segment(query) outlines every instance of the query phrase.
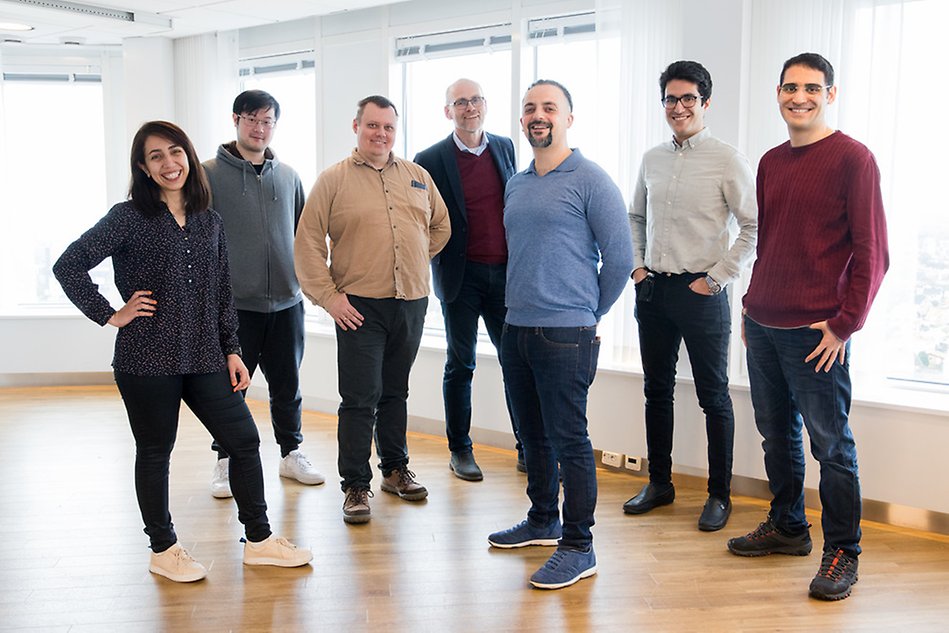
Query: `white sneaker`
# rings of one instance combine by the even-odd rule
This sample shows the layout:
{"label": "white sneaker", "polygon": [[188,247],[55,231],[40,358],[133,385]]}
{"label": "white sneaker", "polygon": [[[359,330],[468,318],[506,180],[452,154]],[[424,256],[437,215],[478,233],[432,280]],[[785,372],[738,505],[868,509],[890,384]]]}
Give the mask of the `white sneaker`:
{"label": "white sneaker", "polygon": [[297,567],[305,565],[311,561],[313,557],[310,549],[297,547],[285,538],[272,535],[263,541],[256,543],[245,540],[243,559],[244,565],[266,565],[282,567]]}
{"label": "white sneaker", "polygon": [[294,479],[301,483],[309,485],[316,485],[325,483],[325,477],[315,469],[306,456],[297,448],[281,460],[279,467],[279,475],[285,478]]}
{"label": "white sneaker", "polygon": [[207,574],[206,568],[190,556],[188,552],[177,542],[166,550],[157,554],[153,552],[150,558],[149,572],[160,575],[176,582],[193,582],[205,578]]}
{"label": "white sneaker", "polygon": [[218,459],[212,474],[211,487],[211,493],[214,498],[228,498],[233,497],[229,482],[229,458]]}

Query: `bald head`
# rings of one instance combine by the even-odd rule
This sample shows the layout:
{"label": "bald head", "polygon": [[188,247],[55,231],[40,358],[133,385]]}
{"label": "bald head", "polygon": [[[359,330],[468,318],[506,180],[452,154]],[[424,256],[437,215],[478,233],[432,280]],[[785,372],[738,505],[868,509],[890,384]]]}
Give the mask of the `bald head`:
{"label": "bald head", "polygon": [[480,84],[470,79],[462,78],[451,84],[446,91],[445,116],[454,123],[456,134],[467,144],[469,140],[479,143],[483,129],[484,121],[487,109],[486,103]]}

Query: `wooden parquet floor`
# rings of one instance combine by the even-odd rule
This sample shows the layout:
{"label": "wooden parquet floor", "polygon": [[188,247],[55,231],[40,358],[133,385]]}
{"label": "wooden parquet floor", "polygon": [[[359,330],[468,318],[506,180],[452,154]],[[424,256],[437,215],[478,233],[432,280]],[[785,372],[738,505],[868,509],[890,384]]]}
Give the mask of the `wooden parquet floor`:
{"label": "wooden parquet floor", "polygon": [[[444,438],[410,434],[411,467],[431,492],[428,501],[412,504],[380,491],[376,474],[371,523],[349,527],[342,522],[336,472],[335,418],[306,412],[304,449],[329,480],[324,486],[308,487],[277,477],[278,453],[262,402],[250,403],[260,426],[270,519],[276,532],[314,549],[313,566],[298,569],[246,568],[241,563],[241,531],[233,501],[212,499],[207,486],[214,461],[208,434],[185,408],[172,464],[171,507],[180,540],[210,571],[207,580],[182,586],[147,572],[148,550],[132,487],[133,444],[121,401],[113,387],[0,389],[0,631],[68,632],[305,631],[455,632],[472,631],[949,631],[949,537],[865,522],[859,582],[851,598],[835,604],[809,600],[806,589],[820,562],[817,551],[806,557],[738,558],[725,551],[726,539],[753,529],[766,516],[765,502],[736,496],[730,524],[720,533],[700,533],[694,526],[705,497],[703,490],[678,489],[676,503],[639,517],[624,516],[620,505],[644,483],[641,478],[601,471],[595,537],[599,574],[563,591],[531,590],[527,579],[553,549],[493,550],[485,536],[522,519],[527,511],[526,478],[515,471],[514,452],[475,447],[486,480],[474,484],[452,477]],[[820,546],[819,516],[813,516],[816,551]]]}

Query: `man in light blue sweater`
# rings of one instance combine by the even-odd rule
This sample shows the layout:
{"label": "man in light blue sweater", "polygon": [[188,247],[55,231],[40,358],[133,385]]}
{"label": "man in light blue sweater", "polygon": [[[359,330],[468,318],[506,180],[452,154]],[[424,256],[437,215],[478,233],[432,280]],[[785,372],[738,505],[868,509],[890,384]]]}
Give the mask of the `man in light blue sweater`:
{"label": "man in light blue sweater", "polygon": [[[560,84],[550,80],[537,80],[523,99],[521,125],[534,153],[534,162],[510,180],[506,191],[504,220],[508,243],[507,312],[501,346],[502,367],[525,455],[531,504],[527,519],[511,528],[489,535],[489,543],[496,548],[514,548],[535,545],[558,545],[558,549],[530,579],[532,586],[545,589],[560,589],[597,573],[591,530],[594,520],[597,490],[594,455],[587,431],[586,409],[588,390],[595,376],[599,344],[595,326],[621,294],[633,268],[633,248],[623,200],[619,190],[603,170],[567,145],[566,132],[573,120],[571,94]],[[562,525],[560,520],[558,463],[564,491]]]}

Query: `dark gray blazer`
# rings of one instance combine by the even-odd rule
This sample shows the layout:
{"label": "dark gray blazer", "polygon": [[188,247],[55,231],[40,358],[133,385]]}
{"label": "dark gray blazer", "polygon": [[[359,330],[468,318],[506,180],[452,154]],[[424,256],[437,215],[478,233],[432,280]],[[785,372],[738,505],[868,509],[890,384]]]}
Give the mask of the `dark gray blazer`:
{"label": "dark gray blazer", "polygon": [[[420,152],[415,156],[414,161],[430,173],[448,209],[451,223],[451,237],[442,251],[433,258],[432,265],[435,295],[443,302],[451,302],[457,297],[463,278],[466,264],[467,234],[468,224],[461,178],[455,154],[457,148],[451,134],[447,138]],[[514,147],[511,139],[486,133],[488,137],[488,149],[498,170],[502,183],[506,183],[517,172]]]}

